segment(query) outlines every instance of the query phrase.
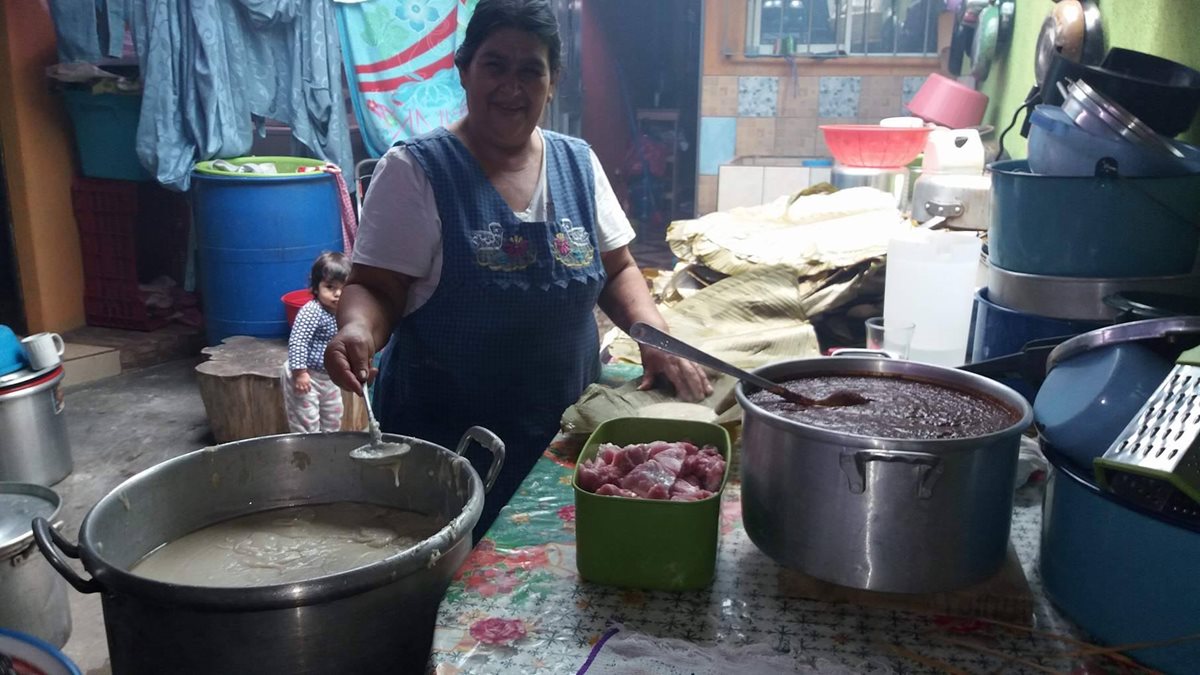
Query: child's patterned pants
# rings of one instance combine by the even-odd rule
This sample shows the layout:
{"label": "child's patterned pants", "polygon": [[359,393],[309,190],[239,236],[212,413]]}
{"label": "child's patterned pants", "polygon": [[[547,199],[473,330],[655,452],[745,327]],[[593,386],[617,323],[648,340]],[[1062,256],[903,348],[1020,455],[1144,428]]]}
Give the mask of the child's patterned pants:
{"label": "child's patterned pants", "polygon": [[311,384],[308,393],[299,393],[294,390],[292,374],[285,363],[281,382],[284,394],[285,409],[289,427],[292,432],[302,432],[309,433],[325,431],[339,431],[343,416],[343,403],[341,390],[326,374],[313,370],[308,370]]}

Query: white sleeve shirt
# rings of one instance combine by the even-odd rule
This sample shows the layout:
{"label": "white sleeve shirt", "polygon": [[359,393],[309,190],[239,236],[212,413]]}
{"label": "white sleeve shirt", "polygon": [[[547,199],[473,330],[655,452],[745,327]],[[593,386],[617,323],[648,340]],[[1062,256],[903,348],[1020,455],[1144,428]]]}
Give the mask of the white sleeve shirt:
{"label": "white sleeve shirt", "polygon": [[[432,296],[440,280],[442,265],[442,228],[432,187],[421,166],[402,145],[390,149],[377,163],[361,211],[353,255],[353,262],[389,270],[415,278],[406,305],[405,315],[412,313]],[[623,211],[596,155],[589,149],[595,185],[596,205],[596,234],[600,253],[608,252],[629,244],[636,237],[633,228]],[[528,209],[513,214],[522,221],[544,221],[546,217],[546,156],[543,142],[543,155],[538,183]]]}

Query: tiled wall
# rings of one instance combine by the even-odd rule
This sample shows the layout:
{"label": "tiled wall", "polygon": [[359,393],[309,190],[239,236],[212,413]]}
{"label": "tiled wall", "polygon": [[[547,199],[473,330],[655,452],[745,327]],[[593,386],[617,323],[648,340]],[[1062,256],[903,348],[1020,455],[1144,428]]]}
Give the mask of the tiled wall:
{"label": "tiled wall", "polygon": [[697,197],[698,213],[702,215],[716,209],[718,167],[738,157],[761,155],[801,157],[829,157],[818,127],[822,124],[841,123],[877,123],[881,118],[907,114],[904,106],[913,96],[925,78],[920,76],[876,75],[852,76],[753,76],[705,75],[702,82]]}

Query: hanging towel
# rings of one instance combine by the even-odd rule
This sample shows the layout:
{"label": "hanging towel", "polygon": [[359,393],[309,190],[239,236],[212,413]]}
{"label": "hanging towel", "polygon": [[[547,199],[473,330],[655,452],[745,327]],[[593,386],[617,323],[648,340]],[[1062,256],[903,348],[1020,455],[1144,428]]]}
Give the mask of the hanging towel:
{"label": "hanging towel", "polygon": [[465,28],[477,0],[373,0],[349,3],[343,0],[337,3],[337,17],[351,98],[366,148],[375,157],[379,157],[396,142],[418,136],[439,126],[445,126],[465,115],[465,97],[454,64],[454,54],[465,32]]}
{"label": "hanging towel", "polygon": [[358,225],[356,212],[349,193],[348,187],[340,167],[332,163],[328,163],[321,169],[332,174],[336,183],[340,201],[344,248],[344,253],[348,258],[352,255]]}

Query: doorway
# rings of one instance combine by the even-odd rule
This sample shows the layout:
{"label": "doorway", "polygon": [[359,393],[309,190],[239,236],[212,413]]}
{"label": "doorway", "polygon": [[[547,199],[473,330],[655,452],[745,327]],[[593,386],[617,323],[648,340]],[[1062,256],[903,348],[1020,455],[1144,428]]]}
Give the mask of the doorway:
{"label": "doorway", "polygon": [[666,226],[673,220],[696,217],[696,169],[702,33],[702,0],[584,0],[581,13],[582,135],[593,147],[638,235],[632,249],[641,267],[671,268],[674,261],[665,242]]}
{"label": "doorway", "polygon": [[27,333],[21,291],[18,282],[18,274],[13,227],[7,189],[6,175],[4,170],[3,151],[0,149],[0,324],[8,326],[15,332],[22,335]]}

